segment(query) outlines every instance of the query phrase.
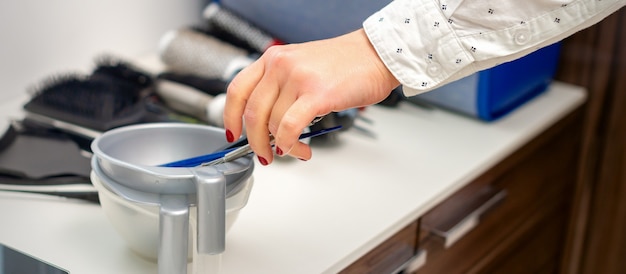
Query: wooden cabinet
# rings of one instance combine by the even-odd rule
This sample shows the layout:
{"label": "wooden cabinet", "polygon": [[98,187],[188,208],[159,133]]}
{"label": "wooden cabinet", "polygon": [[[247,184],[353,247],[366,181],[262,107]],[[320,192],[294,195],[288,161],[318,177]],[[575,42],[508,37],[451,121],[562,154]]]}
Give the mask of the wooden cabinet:
{"label": "wooden cabinet", "polygon": [[406,262],[414,256],[417,243],[417,237],[419,232],[418,227],[418,222],[416,221],[407,226],[363,257],[341,272],[343,274],[386,273],[392,273],[398,269]]}
{"label": "wooden cabinet", "polygon": [[554,273],[558,271],[565,242],[579,159],[579,145],[581,138],[582,111],[577,110],[566,117],[448,198],[391,238],[345,269],[342,273],[389,273],[396,272],[437,273]]}

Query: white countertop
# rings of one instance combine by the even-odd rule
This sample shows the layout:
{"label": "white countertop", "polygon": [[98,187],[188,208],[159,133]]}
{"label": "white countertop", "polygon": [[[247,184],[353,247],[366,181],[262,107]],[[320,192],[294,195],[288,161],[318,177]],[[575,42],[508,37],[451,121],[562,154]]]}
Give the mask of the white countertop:
{"label": "white countertop", "polygon": [[[368,107],[363,115],[375,122],[366,126],[377,134],[376,140],[352,131],[342,133],[336,145],[314,147],[312,160],[305,162],[292,159],[282,159],[269,166],[257,165],[254,173],[255,183],[248,205],[242,210],[237,221],[227,236],[226,251],[223,255],[222,273],[334,273],[344,268],[517,149],[584,102],[586,92],[581,88],[555,82],[547,92],[511,114],[493,123],[485,123],[440,110],[421,108],[404,103],[398,108]],[[156,273],[156,264],[144,260],[131,252],[110,225],[98,206],[71,200],[52,197],[0,192],[0,242],[21,250],[69,270],[72,274],[87,273]],[[19,101],[1,105],[0,117],[9,117],[19,109]],[[0,119],[0,130],[7,123]]]}

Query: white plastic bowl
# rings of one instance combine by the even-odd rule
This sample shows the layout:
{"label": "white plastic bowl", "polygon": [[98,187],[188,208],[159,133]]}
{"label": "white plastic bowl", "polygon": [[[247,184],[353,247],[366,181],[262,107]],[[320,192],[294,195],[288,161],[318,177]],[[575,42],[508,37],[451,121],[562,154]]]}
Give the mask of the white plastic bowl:
{"label": "white plastic bowl", "polygon": [[[107,178],[100,178],[92,170],[91,175],[91,180],[98,192],[101,206],[105,214],[115,229],[121,236],[132,250],[141,256],[156,263],[158,256],[159,228],[159,207],[140,204],[129,201],[120,197],[109,190],[102,182]],[[226,199],[226,219],[225,228],[227,233],[237,219],[239,212],[247,203],[253,184],[253,176],[250,176],[244,184],[243,188],[235,194]],[[195,225],[196,211],[196,207],[190,207],[190,215],[189,248],[188,257],[189,261],[193,256],[195,245],[194,239],[196,224]]]}

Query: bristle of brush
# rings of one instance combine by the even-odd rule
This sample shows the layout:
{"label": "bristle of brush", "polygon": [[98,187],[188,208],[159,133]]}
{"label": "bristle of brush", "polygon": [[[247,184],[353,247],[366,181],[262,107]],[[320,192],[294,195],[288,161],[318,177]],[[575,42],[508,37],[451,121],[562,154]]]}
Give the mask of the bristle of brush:
{"label": "bristle of brush", "polygon": [[30,100],[24,107],[29,112],[93,129],[103,131],[114,127],[140,121],[146,110],[141,102],[152,85],[153,81],[150,75],[117,58],[109,57],[103,57],[98,60],[97,66],[90,75],[69,74],[52,77],[47,79],[40,84]]}
{"label": "bristle of brush", "polygon": [[153,83],[152,77],[146,72],[126,61],[111,55],[102,55],[96,59],[96,67],[91,75],[92,78],[107,77],[111,77],[113,81],[127,83],[136,86],[136,88],[141,89],[150,87]]}
{"label": "bristle of brush", "polygon": [[33,103],[40,104],[69,113],[83,117],[101,119],[110,119],[118,115],[125,109],[137,102],[137,98],[133,98],[135,95],[128,94],[127,90],[120,89],[119,85],[102,79],[94,80],[96,79],[85,80],[81,78],[73,77],[56,78],[54,81],[48,81],[45,87],[39,90],[36,95],[32,100]]}
{"label": "bristle of brush", "polygon": [[27,93],[32,96],[36,96],[46,89],[50,86],[54,85],[60,82],[73,81],[83,81],[87,78],[86,76],[76,72],[65,72],[67,73],[52,75],[54,76],[49,76],[43,79],[37,83],[31,86],[27,89]]}

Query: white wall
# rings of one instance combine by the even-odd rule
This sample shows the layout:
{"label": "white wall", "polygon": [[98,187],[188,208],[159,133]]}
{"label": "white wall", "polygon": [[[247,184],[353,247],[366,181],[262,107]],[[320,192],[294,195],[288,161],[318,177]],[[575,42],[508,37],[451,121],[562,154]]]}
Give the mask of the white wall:
{"label": "white wall", "polygon": [[93,68],[94,58],[103,53],[111,53],[123,58],[144,55],[156,51],[159,39],[167,30],[191,24],[200,20],[202,10],[206,4],[207,0],[189,0],[185,1],[169,0],[40,0],[2,0],[0,4],[0,102],[19,95],[48,77],[69,72],[80,72]]}

